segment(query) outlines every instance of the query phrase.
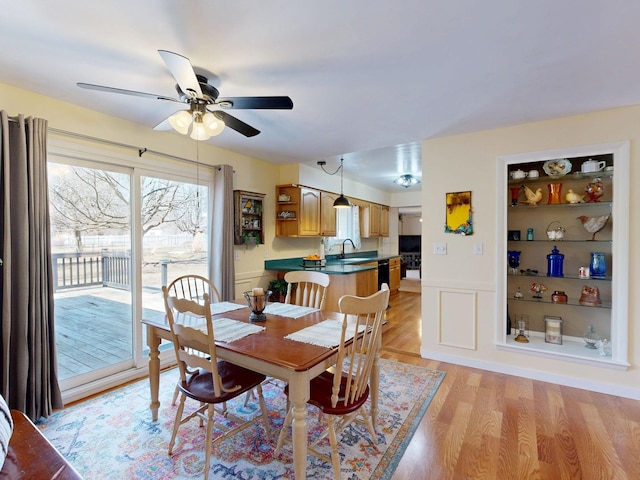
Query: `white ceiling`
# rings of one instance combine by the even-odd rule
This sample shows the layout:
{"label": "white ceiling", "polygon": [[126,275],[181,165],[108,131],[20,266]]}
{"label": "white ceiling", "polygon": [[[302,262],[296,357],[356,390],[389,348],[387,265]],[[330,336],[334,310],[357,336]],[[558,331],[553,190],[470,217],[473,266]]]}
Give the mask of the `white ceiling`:
{"label": "white ceiling", "polygon": [[165,49],[187,56],[198,72],[205,74],[224,96],[289,95],[294,103],[294,110],[237,110],[229,112],[263,132],[249,139],[228,128],[209,143],[277,163],[302,163],[315,166],[318,160],[327,160],[327,169],[333,169],[344,156],[345,175],[391,191],[404,191],[391,181],[401,173],[413,172],[421,176],[419,140],[640,103],[640,3],[635,0],[528,1],[424,0],[327,0],[320,2],[284,0],[169,0],[51,1],[23,0],[3,3],[0,15],[0,82],[26,89],[152,127],[177,110],[175,103],[79,89],[75,82],[85,82],[175,97],[174,81],[156,50]]}

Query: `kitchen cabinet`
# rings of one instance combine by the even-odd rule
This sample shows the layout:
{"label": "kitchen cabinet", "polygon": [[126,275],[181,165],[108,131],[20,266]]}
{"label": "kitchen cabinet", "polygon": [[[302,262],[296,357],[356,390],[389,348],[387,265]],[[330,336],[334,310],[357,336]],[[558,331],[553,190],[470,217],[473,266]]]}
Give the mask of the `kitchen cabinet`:
{"label": "kitchen cabinet", "polygon": [[234,245],[241,245],[264,244],[264,237],[263,206],[265,194],[238,190],[234,190]]}
{"label": "kitchen cabinet", "polygon": [[320,236],[320,192],[317,190],[304,187],[300,187],[300,196],[301,200],[300,205],[300,236]]}
{"label": "kitchen cabinet", "polygon": [[389,286],[391,294],[396,294],[399,290],[401,278],[401,257],[394,257],[389,260]]}
{"label": "kitchen cabinet", "polygon": [[389,206],[381,205],[380,214],[380,237],[389,237],[389,218],[390,210]]}
{"label": "kitchen cabinet", "polygon": [[336,210],[333,206],[334,202],[339,196],[339,194],[322,191],[320,193],[320,205],[321,209],[320,218],[320,235],[331,237],[336,236]]}
{"label": "kitchen cabinet", "polygon": [[[626,295],[620,294],[628,287],[625,263],[628,253],[628,230],[623,213],[626,209],[618,204],[620,198],[628,198],[628,179],[622,182],[629,164],[614,153],[595,153],[558,159],[568,170],[556,176],[550,166],[556,165],[556,160],[522,161],[506,165],[504,205],[505,212],[504,233],[506,248],[504,261],[504,298],[506,306],[504,341],[498,345],[527,353],[556,356],[574,361],[616,368],[626,368],[626,334],[627,330]],[[599,337],[610,342],[611,354],[586,347],[584,336],[591,324]],[[601,253],[605,259],[606,273],[587,277],[580,273],[589,270],[593,251]],[[562,320],[560,341],[545,335],[548,319]],[[595,172],[581,172],[581,164],[591,159],[604,163],[605,169]],[[583,225],[585,218],[601,220],[602,228],[595,234]],[[594,184],[601,195],[594,197],[585,192],[594,192]]]}
{"label": "kitchen cabinet", "polygon": [[[336,210],[333,205],[339,194],[328,192],[294,184],[276,185],[276,237],[309,237],[320,236],[333,237],[337,235]],[[360,229],[362,237],[371,238],[389,235],[389,207],[352,198],[349,198],[350,202],[360,207]]]}
{"label": "kitchen cabinet", "polygon": [[327,290],[325,302],[325,310],[332,311],[339,311],[338,301],[343,295],[368,296],[378,291],[378,279],[377,262],[369,262],[361,265],[376,267],[371,269],[349,274],[329,274],[331,280],[330,285]]}
{"label": "kitchen cabinet", "polygon": [[361,210],[361,236],[367,238],[374,238],[380,236],[381,205],[374,203],[367,203]]}
{"label": "kitchen cabinet", "polygon": [[320,236],[320,191],[306,187],[290,184],[288,185],[278,185],[276,188],[276,199],[277,203],[276,214],[276,237],[293,237],[316,236]]}

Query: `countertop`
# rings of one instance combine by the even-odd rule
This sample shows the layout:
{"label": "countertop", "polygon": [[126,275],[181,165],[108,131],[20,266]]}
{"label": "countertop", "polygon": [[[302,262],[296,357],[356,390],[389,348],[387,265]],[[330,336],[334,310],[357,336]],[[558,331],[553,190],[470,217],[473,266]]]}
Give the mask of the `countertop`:
{"label": "countertop", "polygon": [[315,267],[311,268],[303,266],[302,257],[298,257],[273,260],[265,260],[264,265],[265,270],[284,271],[298,271],[309,270],[320,271],[328,274],[343,275],[356,273],[369,270],[376,269],[378,265],[364,265],[371,262],[377,262],[380,260],[386,260],[399,257],[399,255],[379,255],[377,251],[370,251],[366,252],[359,252],[347,254],[344,259],[340,259],[337,255],[326,255],[326,265],[322,267]]}

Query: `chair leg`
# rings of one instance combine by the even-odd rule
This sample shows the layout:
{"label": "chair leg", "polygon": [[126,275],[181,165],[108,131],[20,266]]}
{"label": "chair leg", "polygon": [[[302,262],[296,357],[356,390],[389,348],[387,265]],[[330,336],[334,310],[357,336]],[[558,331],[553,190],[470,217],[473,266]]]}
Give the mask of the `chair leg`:
{"label": "chair leg", "polygon": [[274,450],[274,455],[278,454],[281,448],[285,438],[288,433],[288,429],[292,422],[293,415],[292,414],[292,408],[287,413],[281,430],[278,439],[275,451]]}
{"label": "chair leg", "polygon": [[332,452],[331,454],[331,458],[334,470],[335,477],[336,479],[341,478],[340,469],[340,459],[338,451],[337,440],[336,434],[334,426],[334,419],[332,415],[328,415],[328,426],[329,438]]}
{"label": "chair leg", "polygon": [[171,405],[174,406],[176,405],[177,398],[179,393],[179,389],[177,385],[176,386],[173,395]]}
{"label": "chair leg", "polygon": [[172,455],[174,445],[178,430],[182,420],[182,415],[186,398],[186,395],[182,394],[180,398],[180,403],[177,410],[174,422],[174,425],[169,447],[168,455]]}
{"label": "chair leg", "polygon": [[251,391],[247,392],[246,397],[245,395],[244,407],[247,407],[249,401],[253,399],[254,397],[254,392],[253,390],[249,390]]}
{"label": "chair leg", "polygon": [[205,453],[204,479],[208,480],[210,467],[210,463],[212,444],[212,432],[213,428],[215,411],[213,404],[209,404],[207,410],[207,423],[206,430]]}
{"label": "chair leg", "polygon": [[374,427],[372,422],[371,415],[367,412],[362,412],[361,415],[367,428],[368,429],[372,439],[373,443],[377,445],[378,443],[377,435]]}
{"label": "chair leg", "polygon": [[[256,387],[257,391],[257,394],[261,412],[267,435],[268,438],[271,438],[271,431],[269,421],[268,410],[267,412],[266,405],[263,396],[262,384]],[[253,390],[250,391],[253,392]]]}

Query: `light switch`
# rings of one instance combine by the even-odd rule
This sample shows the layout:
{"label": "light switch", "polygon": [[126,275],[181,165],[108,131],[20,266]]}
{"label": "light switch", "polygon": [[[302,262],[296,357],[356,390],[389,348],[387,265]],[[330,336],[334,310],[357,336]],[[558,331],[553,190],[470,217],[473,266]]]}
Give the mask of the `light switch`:
{"label": "light switch", "polygon": [[433,254],[436,255],[446,255],[447,253],[447,246],[446,242],[437,242],[433,243]]}
{"label": "light switch", "polygon": [[240,260],[240,252],[237,250],[236,249],[235,256],[235,260],[238,261]]}
{"label": "light switch", "polygon": [[473,253],[476,255],[483,255],[483,243],[481,242],[475,242],[474,244],[474,248]]}

